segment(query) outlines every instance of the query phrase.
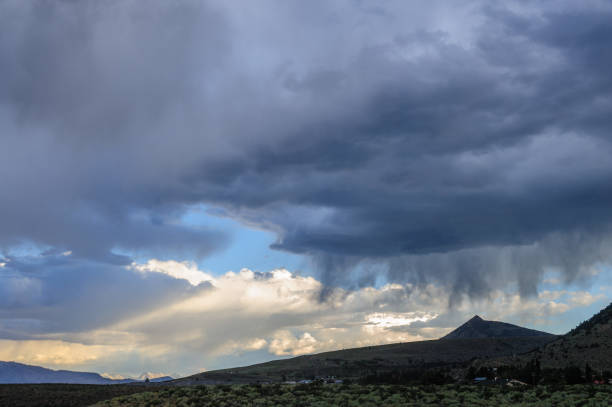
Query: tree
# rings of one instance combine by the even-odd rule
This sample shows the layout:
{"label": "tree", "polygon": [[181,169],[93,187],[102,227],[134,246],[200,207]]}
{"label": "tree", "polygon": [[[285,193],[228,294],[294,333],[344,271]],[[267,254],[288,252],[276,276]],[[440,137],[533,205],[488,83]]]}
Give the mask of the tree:
{"label": "tree", "polygon": [[564,374],[565,380],[567,384],[579,384],[583,382],[583,377],[582,379],[581,371],[579,367],[574,365],[573,365],[566,367],[564,370]]}
{"label": "tree", "polygon": [[586,363],[585,368],[585,380],[590,383],[593,379],[593,373],[592,369],[588,363]]}

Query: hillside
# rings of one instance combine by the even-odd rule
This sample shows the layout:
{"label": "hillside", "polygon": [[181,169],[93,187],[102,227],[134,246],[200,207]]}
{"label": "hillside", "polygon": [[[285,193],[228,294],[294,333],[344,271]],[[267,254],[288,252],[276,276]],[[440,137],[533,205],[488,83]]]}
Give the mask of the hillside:
{"label": "hillside", "polygon": [[472,365],[477,369],[481,367],[514,368],[522,366],[537,366],[542,369],[562,369],[577,367],[584,373],[587,363],[592,370],[599,373],[612,372],[612,303],[601,311],[566,334],[558,337],[554,340],[524,354],[513,357],[506,356],[483,360],[475,360]]}
{"label": "hillside", "polygon": [[534,351],[520,357],[521,362],[538,359],[542,368],[562,368],[573,365],[583,368],[587,363],[595,370],[607,370],[612,371],[612,303],[588,320],[582,323],[568,333]]}
{"label": "hillside", "polygon": [[[86,384],[120,384],[137,382],[142,380],[129,379],[119,380],[114,380],[104,377],[97,373],[62,370],[54,370],[41,367],[13,362],[0,362],[0,384],[12,384],[21,383],[25,384],[42,383]],[[159,382],[173,379],[167,376],[150,380],[153,382]]]}
{"label": "hillside", "polygon": [[[214,383],[297,380],[320,376],[333,376],[347,378],[356,378],[382,372],[439,367],[455,367],[464,366],[474,359],[478,358],[482,359],[521,354],[543,345],[555,339],[554,335],[543,333],[537,336],[530,333],[534,331],[510,325],[513,327],[530,331],[529,335],[506,337],[464,337],[392,344],[333,351],[281,360],[277,360],[250,366],[206,372],[176,380],[171,383],[180,385]],[[498,328],[484,332],[500,333]]]}
{"label": "hillside", "polygon": [[504,322],[494,321],[489,321],[482,319],[477,315],[442,338],[440,339],[473,338],[499,338],[545,336],[553,337],[554,335],[544,332],[526,328]]}

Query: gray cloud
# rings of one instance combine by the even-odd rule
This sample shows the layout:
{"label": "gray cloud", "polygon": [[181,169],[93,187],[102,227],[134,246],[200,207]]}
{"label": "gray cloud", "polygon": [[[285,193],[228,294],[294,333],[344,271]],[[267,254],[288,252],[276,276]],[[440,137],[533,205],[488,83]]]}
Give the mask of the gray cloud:
{"label": "gray cloud", "polygon": [[2,259],[5,264],[0,270],[0,337],[7,339],[21,339],[44,338],[46,333],[68,335],[107,326],[117,322],[161,308],[210,288],[210,284],[206,282],[194,287],[185,280],[176,279],[159,273],[145,275],[136,271],[102,262],[74,259],[61,254],[49,254],[41,256]]}
{"label": "gray cloud", "polygon": [[[118,252],[153,254],[159,257],[200,257],[224,247],[230,238],[222,231],[193,229],[177,223],[178,216],[191,204],[206,203],[237,219],[278,233],[275,249],[307,254],[324,266],[326,283],[345,285],[347,270],[382,262],[391,280],[434,281],[453,287],[457,295],[484,295],[497,285],[515,282],[523,294],[532,294],[545,267],[558,267],[571,280],[584,268],[606,259],[598,239],[609,242],[612,169],[610,132],[610,26],[612,10],[603,2],[557,4],[516,2],[506,7],[467,1],[455,10],[437,1],[426,7],[390,2],[386,8],[369,2],[286,2],[254,7],[229,3],[167,2],[72,2],[3,2],[0,20],[0,146],[4,158],[0,162],[0,245],[7,249],[26,240],[58,250],[72,250],[79,261],[124,264],[131,260]],[[378,272],[357,274],[362,284],[373,281]],[[582,248],[571,257],[562,254],[578,240]]]}

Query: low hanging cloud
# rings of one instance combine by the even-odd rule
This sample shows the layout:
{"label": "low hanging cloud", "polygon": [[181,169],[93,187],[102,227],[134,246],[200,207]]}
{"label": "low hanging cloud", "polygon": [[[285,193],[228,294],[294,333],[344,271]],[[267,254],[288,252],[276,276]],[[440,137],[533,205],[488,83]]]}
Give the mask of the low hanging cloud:
{"label": "low hanging cloud", "polygon": [[[321,291],[329,289],[316,279],[295,274],[285,269],[278,269],[263,273],[245,269],[237,273],[229,272],[210,281],[211,288],[195,293],[188,298],[113,325],[112,330],[131,332],[144,339],[143,344],[147,346],[176,343],[217,356],[245,353],[264,349],[276,356],[296,355],[366,345],[438,338],[477,312],[488,318],[499,320],[508,320],[523,324],[542,324],[575,308],[584,307],[606,299],[603,294],[572,290],[544,290],[531,300],[522,299],[518,291],[510,292],[498,290],[477,302],[465,302],[454,310],[449,310],[446,302],[447,290],[433,285],[389,284],[379,288],[364,287],[357,290],[331,289],[323,303],[320,299]],[[177,262],[153,260],[137,265],[139,272],[168,274],[177,268]],[[190,275],[182,276],[175,274],[176,279],[189,279]],[[198,270],[191,265],[191,272]]]}
{"label": "low hanging cloud", "polygon": [[[612,7],[603,1],[547,3],[465,1],[451,7],[447,3],[347,2],[267,2],[258,6],[220,2],[75,2],[4,1],[0,7],[0,142],[0,192],[0,248],[9,255],[24,243],[71,254],[70,262],[113,268],[134,263],[135,257],[197,260],[226,247],[232,240],[223,230],[190,227],[178,221],[191,205],[206,204],[224,215],[277,234],[274,249],[304,254],[320,267],[325,285],[356,287],[369,285],[379,272],[363,273],[370,265],[392,282],[443,285],[451,289],[452,305],[464,296],[484,296],[509,283],[518,285],[522,296],[534,295],[546,268],[560,269],[566,282],[585,277],[584,271],[610,260],[612,157],[610,138]],[[41,295],[34,280],[19,279],[25,297]],[[567,247],[580,248],[568,257]]]}

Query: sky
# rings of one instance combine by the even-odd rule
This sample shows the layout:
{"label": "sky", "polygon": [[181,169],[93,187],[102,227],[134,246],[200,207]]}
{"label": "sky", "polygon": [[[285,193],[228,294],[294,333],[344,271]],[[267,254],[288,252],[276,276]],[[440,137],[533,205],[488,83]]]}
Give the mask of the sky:
{"label": "sky", "polygon": [[177,376],[340,348],[439,338],[475,314],[561,335],[608,304],[612,295],[612,4],[607,1],[371,1],[365,0],[289,1],[35,1],[1,0],[0,11],[0,359],[60,369],[95,371],[114,377],[139,376],[143,371]]}

